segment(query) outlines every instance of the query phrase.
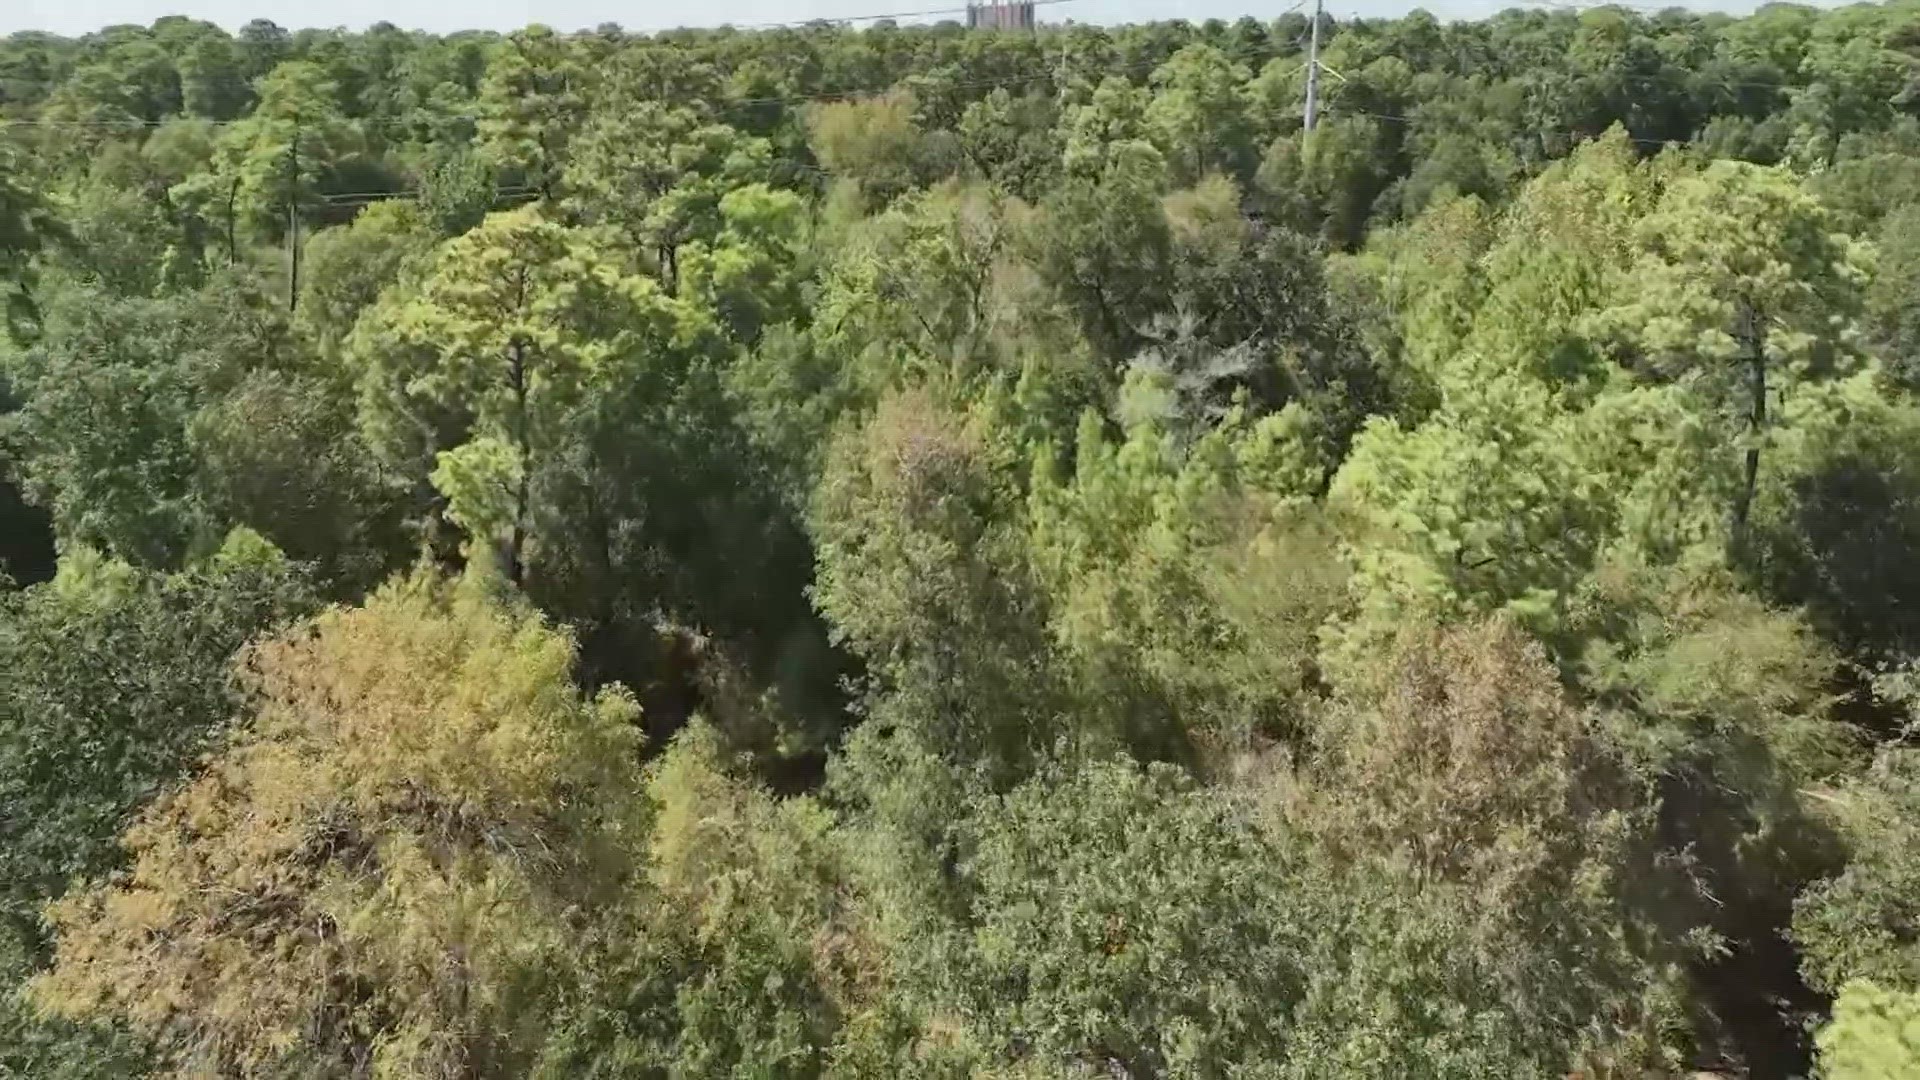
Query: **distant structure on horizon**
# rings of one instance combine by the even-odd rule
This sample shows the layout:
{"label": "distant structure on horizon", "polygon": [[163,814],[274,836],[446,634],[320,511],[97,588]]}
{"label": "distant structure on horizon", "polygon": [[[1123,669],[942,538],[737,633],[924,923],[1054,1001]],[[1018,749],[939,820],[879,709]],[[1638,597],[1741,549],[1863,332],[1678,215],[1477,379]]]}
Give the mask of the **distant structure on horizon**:
{"label": "distant structure on horizon", "polygon": [[973,29],[1030,30],[1035,26],[1035,3],[1031,0],[1013,0],[1006,2],[996,0],[989,3],[969,3],[967,7],[967,27]]}

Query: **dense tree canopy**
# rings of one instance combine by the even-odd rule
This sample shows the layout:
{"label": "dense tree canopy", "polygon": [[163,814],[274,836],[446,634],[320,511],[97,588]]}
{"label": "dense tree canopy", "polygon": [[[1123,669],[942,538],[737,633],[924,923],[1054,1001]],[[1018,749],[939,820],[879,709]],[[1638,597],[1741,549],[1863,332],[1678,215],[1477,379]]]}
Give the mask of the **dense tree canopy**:
{"label": "dense tree canopy", "polygon": [[1901,0],[1829,10],[1775,3],[1744,17],[1618,7],[1514,9],[1481,20],[1323,19],[1319,123],[1303,128],[1308,17],[991,31],[939,25],[437,35],[159,22],[0,39],[0,1012],[0,1076],[111,1077],[1370,1078],[1734,1076],[1891,1080],[1920,1074],[1920,9],[1920,5]]}

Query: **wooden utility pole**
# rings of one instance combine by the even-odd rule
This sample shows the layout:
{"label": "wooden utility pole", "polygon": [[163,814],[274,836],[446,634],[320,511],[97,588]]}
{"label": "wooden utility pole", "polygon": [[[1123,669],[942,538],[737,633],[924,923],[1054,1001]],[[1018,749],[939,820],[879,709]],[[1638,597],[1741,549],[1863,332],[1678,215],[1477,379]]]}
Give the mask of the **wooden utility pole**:
{"label": "wooden utility pole", "polygon": [[1303,119],[1304,132],[1310,136],[1317,124],[1320,66],[1318,56],[1320,41],[1320,28],[1323,15],[1323,0],[1316,0],[1310,28],[1306,91]]}

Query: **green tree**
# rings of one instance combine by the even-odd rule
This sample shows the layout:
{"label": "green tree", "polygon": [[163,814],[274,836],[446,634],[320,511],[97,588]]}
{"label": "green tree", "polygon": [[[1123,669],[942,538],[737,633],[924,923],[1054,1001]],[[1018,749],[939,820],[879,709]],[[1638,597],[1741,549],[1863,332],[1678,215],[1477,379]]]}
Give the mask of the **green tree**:
{"label": "green tree", "polygon": [[735,340],[750,347],[771,327],[801,323],[806,316],[805,287],[809,282],[809,236],[811,223],[807,205],[800,195],[751,183],[728,191],[718,200],[719,227],[709,240],[692,243],[679,261],[683,268],[679,294],[713,311]]}
{"label": "green tree", "polygon": [[910,93],[896,92],[882,97],[814,105],[806,115],[808,143],[814,155],[830,173],[854,182],[869,206],[882,207],[920,181],[923,134],[914,119],[914,101]]}
{"label": "green tree", "polygon": [[1050,447],[1041,449],[1029,501],[1033,558],[1049,598],[1050,630],[1074,673],[1075,694],[1088,714],[1081,724],[1112,724],[1137,754],[1181,758],[1209,750],[1216,759],[1267,739],[1299,737],[1315,680],[1320,625],[1343,604],[1347,574],[1335,557],[1329,528],[1301,496],[1319,485],[1311,448],[1287,439],[1290,413],[1252,424],[1239,411],[1191,446],[1181,446],[1176,421],[1148,409],[1156,380],[1135,375],[1123,391],[1125,441],[1110,443],[1100,419],[1089,412],[1080,425],[1070,477],[1056,477]]}
{"label": "green tree", "polygon": [[607,106],[593,113],[573,141],[565,175],[568,208],[585,223],[616,228],[635,251],[643,253],[667,292],[676,289],[679,251],[685,243],[711,239],[720,227],[720,201],[727,192],[767,178],[769,150],[764,140],[749,137],[695,109],[625,96],[610,96]]}
{"label": "green tree", "polygon": [[137,562],[157,566],[176,565],[198,532],[190,502],[191,458],[185,443],[185,427],[200,397],[193,370],[181,361],[193,355],[192,330],[174,302],[129,299],[114,301],[88,289],[63,293],[40,342],[8,367],[10,380],[25,402],[20,411],[6,418],[19,474],[30,498],[52,511],[57,532],[65,541],[97,545]]}
{"label": "green tree", "polygon": [[364,421],[374,446],[400,475],[417,483],[428,480],[446,501],[446,513],[470,535],[480,552],[498,550],[513,581],[524,581],[535,530],[534,494],[576,432],[578,419],[595,393],[616,387],[638,358],[697,339],[705,328],[690,311],[665,296],[648,280],[622,276],[579,234],[528,209],[493,216],[478,229],[445,245],[418,286],[392,291],[362,318],[351,349],[361,382]]}
{"label": "green tree", "polygon": [[1681,381],[1719,414],[1727,445],[1739,448],[1742,476],[1729,511],[1731,548],[1744,555],[1764,449],[1775,438],[1769,408],[1776,387],[1846,372],[1857,361],[1847,333],[1858,313],[1864,274],[1855,242],[1833,230],[1820,206],[1785,173],[1721,161],[1666,188],[1658,206],[1637,225],[1637,255],[1620,292],[1626,301],[1599,317],[1620,337],[1625,362],[1656,379]]}
{"label": "green tree", "polygon": [[[1597,716],[1582,712],[1565,694],[1543,650],[1511,621],[1495,618],[1443,632],[1407,630],[1371,677],[1382,682],[1348,688],[1358,714],[1339,709],[1323,719],[1290,819],[1329,847],[1337,865],[1381,859],[1450,907],[1481,979],[1525,1022],[1537,1071],[1556,1071],[1580,1064],[1659,1064],[1669,1048],[1661,1045],[1679,989],[1678,948],[1632,919],[1631,897],[1646,887],[1652,834],[1651,793],[1623,766]],[[1471,1022],[1443,1036],[1468,1042]]]}
{"label": "green tree", "polygon": [[361,132],[340,112],[337,87],[320,66],[306,61],[291,61],[276,68],[258,83],[258,103],[248,117],[223,130],[210,170],[184,181],[174,196],[198,208],[202,216],[218,221],[223,211],[249,231],[276,239],[287,229],[291,216],[305,217],[362,146]]}
{"label": "green tree", "polygon": [[1247,70],[1208,45],[1193,45],[1181,50],[1148,77],[1154,92],[1143,116],[1145,130],[1180,178],[1191,184],[1214,172],[1245,179],[1256,166],[1251,127],[1242,90],[1249,77]]}
{"label": "green tree", "polygon": [[885,388],[925,375],[964,380],[1003,359],[995,323],[1001,312],[995,288],[1013,243],[1015,224],[1005,199],[982,184],[952,184],[906,197],[854,229],[821,274],[821,291],[813,320],[815,341],[840,367],[851,384],[870,402]]}
{"label": "green tree", "polygon": [[497,46],[478,93],[480,151],[506,178],[524,183],[548,200],[557,197],[559,181],[568,159],[568,145],[585,111],[585,95],[589,80],[568,42],[544,26],[536,25],[512,34]]}
{"label": "green tree", "polygon": [[186,432],[193,463],[193,500],[207,520],[247,525],[296,559],[314,566],[330,596],[357,596],[404,563],[410,552],[403,521],[410,506],[383,474],[356,424],[352,398],[340,383],[308,373],[257,370],[193,415]]}
{"label": "green tree", "polygon": [[907,391],[885,397],[871,419],[837,438],[816,494],[811,524],[819,556],[814,598],[840,641],[867,662],[891,700],[886,721],[954,770],[978,769],[997,778],[1015,777],[1050,746],[1054,687],[1021,540],[1010,520],[1018,493],[1008,472],[1017,462],[996,459],[979,417],[958,414],[924,391]]}
{"label": "green tree", "polygon": [[1908,389],[1920,387],[1920,370],[1916,369],[1916,357],[1920,357],[1920,316],[1916,316],[1915,296],[1920,296],[1920,203],[1894,212],[1882,222],[1875,241],[1880,260],[1866,289],[1866,319],[1875,340],[1876,351],[1889,371]]}
{"label": "green tree", "polygon": [[993,1053],[1144,1075],[1223,1076],[1274,1070],[1286,1052],[1289,1008],[1302,982],[1288,909],[1284,853],[1272,851],[1226,802],[1167,765],[1145,769],[1125,761],[1044,772],[1017,790],[974,807],[972,852],[962,872],[974,906],[956,972],[960,1015],[981,1026],[978,1038]]}
{"label": "green tree", "polygon": [[1915,884],[1920,878],[1920,835],[1912,811],[1920,796],[1920,763],[1907,748],[1889,747],[1880,751],[1870,768],[1834,794],[1837,819],[1853,851],[1845,871],[1806,890],[1795,902],[1793,933],[1802,950],[1804,967],[1815,987],[1843,997],[1855,980],[1866,980],[1892,991],[1911,992],[1920,987],[1920,933],[1915,933]]}
{"label": "green tree", "polygon": [[1160,201],[1166,183],[1164,159],[1152,146],[1141,141],[1115,145],[1111,160],[1095,179],[1071,176],[1041,203],[1042,219],[1029,235],[1031,256],[1042,277],[1078,319],[1088,340],[1109,360],[1118,361],[1135,355],[1143,342],[1142,331],[1160,307],[1158,300],[1166,277],[1171,239]]}
{"label": "green tree", "polygon": [[244,76],[249,79],[256,79],[265,75],[291,54],[291,37],[285,29],[267,19],[254,19],[243,25],[236,35],[236,47]]}
{"label": "green tree", "polygon": [[177,61],[181,85],[182,111],[189,115],[217,121],[233,120],[242,114],[252,102],[253,94],[241,66],[241,54],[234,41],[223,31],[208,24],[197,24]]}
{"label": "green tree", "polygon": [[1120,76],[1109,76],[1081,100],[1064,107],[1060,123],[1064,167],[1071,174],[1090,177],[1099,175],[1113,153],[1131,142],[1148,138],[1144,114],[1152,95],[1144,88],[1135,86]]}
{"label": "green tree", "polygon": [[1191,189],[1175,192],[1164,201],[1171,239],[1171,280],[1165,284],[1164,308],[1146,328],[1147,350],[1133,363],[1170,372],[1191,418],[1217,419],[1237,394],[1245,393],[1246,408],[1258,415],[1297,401],[1324,430],[1323,452],[1331,462],[1344,456],[1349,440],[1368,416],[1394,414],[1399,387],[1391,369],[1362,351],[1354,333],[1334,309],[1323,273],[1321,253],[1303,235],[1251,221],[1241,213],[1239,190],[1231,181],[1216,176]]}
{"label": "green tree", "polygon": [[605,963],[591,966],[552,1029],[532,1074],[537,1077],[611,1077],[656,1072],[672,1074],[826,1076],[828,1055],[850,1013],[868,1006],[874,943],[849,902],[843,857],[826,810],[806,798],[781,801],[727,773],[722,740],[700,721],[681,732],[646,772],[653,826],[647,838],[648,871],[624,916],[609,923]]}
{"label": "green tree", "polygon": [[1887,990],[1867,980],[1846,985],[1835,1002],[1833,1019],[1815,1036],[1819,1047],[1819,1076],[1826,1080],[1892,1080],[1920,1068],[1920,1004],[1919,995]]}
{"label": "green tree", "polygon": [[75,192],[65,223],[69,242],[52,258],[42,260],[89,284],[97,284],[114,294],[141,297],[197,286],[201,268],[191,223],[179,219],[151,197],[148,186],[151,181],[143,162],[122,150],[133,161],[131,177],[100,175]]}
{"label": "green tree", "polygon": [[302,291],[293,324],[310,340],[321,356],[337,362],[359,317],[394,282],[426,260],[437,238],[432,224],[420,207],[408,201],[394,200],[370,205],[345,226],[322,230],[305,243],[302,253]]}
{"label": "green tree", "polygon": [[1028,200],[1037,200],[1056,178],[1061,153],[1056,134],[1058,108],[1052,97],[1032,91],[1016,96],[1004,88],[996,88],[984,98],[967,106],[955,129],[963,152],[979,174],[1003,185],[1012,193]]}
{"label": "green tree", "polygon": [[146,32],[128,27],[135,32],[111,35],[52,92],[44,107],[44,115],[53,118],[107,123],[149,123],[181,111],[181,80],[172,56]]}
{"label": "green tree", "polygon": [[1794,388],[1778,409],[1782,438],[1770,464],[1777,480],[1762,490],[1755,516],[1755,543],[1763,587],[1780,602],[1802,605],[1823,636],[1863,667],[1900,663],[1920,649],[1920,627],[1908,617],[1914,589],[1908,567],[1920,533],[1914,426],[1920,418],[1909,395],[1889,392],[1883,373],[1865,368],[1848,378]]}
{"label": "green tree", "polygon": [[310,576],[245,534],[236,534],[213,560],[171,575],[140,570],[79,548],[66,556],[54,581],[0,596],[0,650],[11,676],[0,691],[0,788],[15,813],[0,828],[6,841],[0,855],[6,883],[0,898],[0,933],[20,947],[24,969],[6,968],[10,978],[42,960],[38,908],[77,879],[103,875],[122,864],[116,839],[127,818],[191,770],[202,754],[218,746],[241,699],[224,675],[231,655],[252,638],[311,610],[314,600]]}
{"label": "green tree", "polygon": [[15,176],[18,166],[11,148],[0,147],[0,280],[7,287],[6,314],[9,335],[18,340],[30,326],[36,314],[32,291],[35,280],[35,258],[48,241],[60,235],[60,228],[55,217],[36,192],[21,186]]}
{"label": "green tree", "polygon": [[188,430],[196,415],[253,370],[284,371],[291,366],[282,311],[244,278],[221,276],[193,294],[159,298],[117,298],[85,286],[64,290],[49,309],[41,339],[4,368],[23,406],[4,421],[17,453],[16,466],[29,496],[52,512],[57,533],[67,542],[95,545],[143,566],[168,567],[219,542],[228,524],[211,515],[195,486],[196,464]]}
{"label": "green tree", "polygon": [[1382,122],[1364,114],[1326,117],[1309,138],[1302,134],[1275,140],[1265,151],[1254,177],[1256,188],[1281,221],[1302,232],[1322,237],[1331,245],[1348,249],[1359,246],[1376,204],[1391,182],[1390,164],[1383,162],[1380,146],[1387,134]]}
{"label": "green tree", "polygon": [[1344,517],[1361,615],[1353,629],[1355,649],[1372,629],[1386,630],[1421,614],[1446,621],[1471,612],[1507,609],[1543,631],[1551,631],[1563,616],[1575,587],[1583,580],[1610,525],[1611,508],[1600,493],[1603,477],[1586,466],[1567,434],[1576,419],[1557,407],[1548,388],[1516,372],[1489,372],[1473,395],[1461,394],[1412,429],[1381,417],[1367,423],[1333,480],[1328,502]]}

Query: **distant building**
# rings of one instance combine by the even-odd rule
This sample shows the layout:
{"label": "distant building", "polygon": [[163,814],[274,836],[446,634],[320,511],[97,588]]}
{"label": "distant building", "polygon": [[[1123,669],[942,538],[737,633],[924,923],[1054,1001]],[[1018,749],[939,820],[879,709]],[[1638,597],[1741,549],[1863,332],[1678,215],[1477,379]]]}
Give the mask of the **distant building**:
{"label": "distant building", "polygon": [[1031,0],[1013,0],[1006,2],[997,1],[989,3],[970,3],[967,8],[967,27],[977,29],[1030,30],[1035,27],[1035,3]]}

